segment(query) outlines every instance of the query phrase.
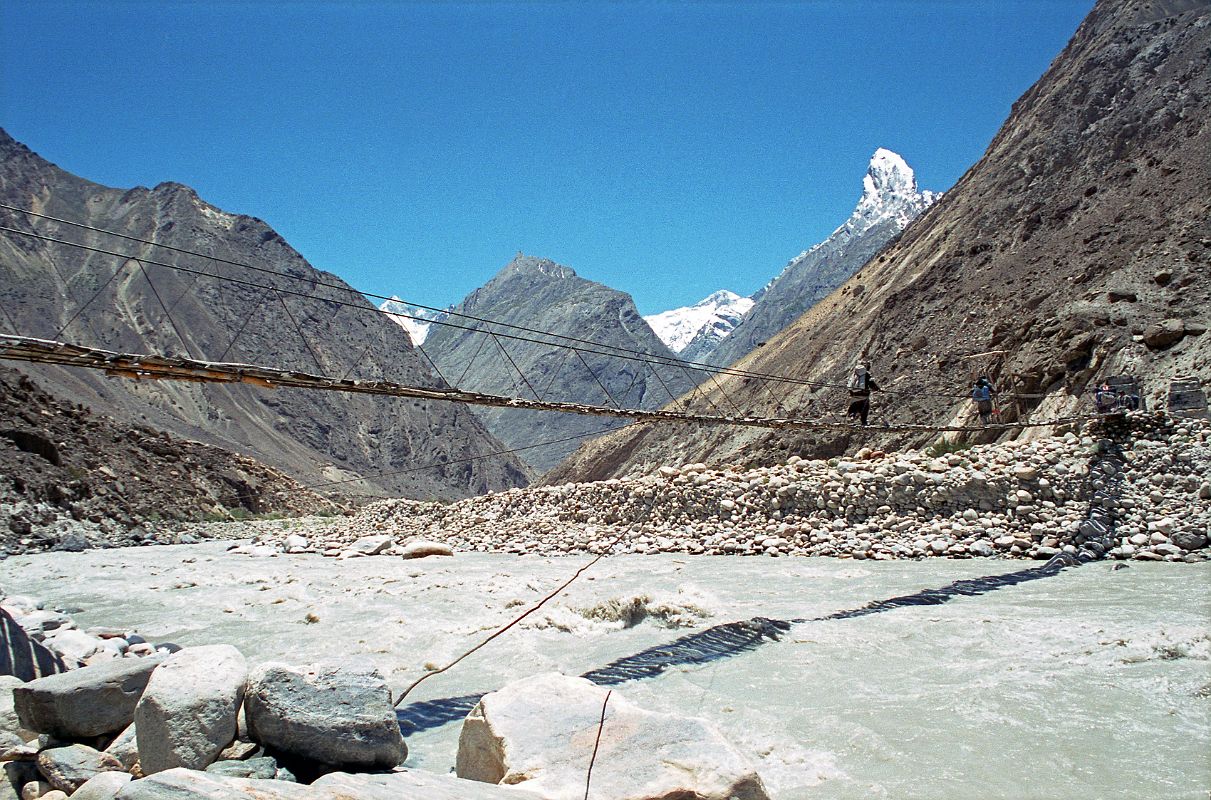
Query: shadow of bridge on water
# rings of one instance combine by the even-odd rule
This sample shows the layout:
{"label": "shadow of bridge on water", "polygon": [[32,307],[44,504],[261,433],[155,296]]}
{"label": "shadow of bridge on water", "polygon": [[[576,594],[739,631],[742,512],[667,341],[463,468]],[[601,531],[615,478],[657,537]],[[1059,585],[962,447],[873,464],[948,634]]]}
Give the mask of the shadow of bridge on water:
{"label": "shadow of bridge on water", "polygon": [[[707,664],[754,650],[765,643],[777,641],[795,624],[850,619],[910,606],[940,605],[958,597],[978,596],[1003,588],[1055,575],[1065,567],[1080,564],[1076,559],[1060,556],[1040,566],[1002,574],[960,580],[944,586],[872,602],[858,608],[843,610],[817,617],[786,620],[759,617],[717,625],[619,659],[580,676],[602,686],[614,686],[628,681],[656,677],[673,667]],[[465,718],[483,695],[470,694],[411,703],[397,710],[400,727],[405,736]]]}

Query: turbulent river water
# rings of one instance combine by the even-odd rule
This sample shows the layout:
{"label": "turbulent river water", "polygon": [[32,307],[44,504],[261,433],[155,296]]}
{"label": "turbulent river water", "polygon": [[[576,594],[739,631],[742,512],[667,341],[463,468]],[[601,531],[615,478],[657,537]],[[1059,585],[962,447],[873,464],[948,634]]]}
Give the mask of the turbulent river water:
{"label": "turbulent river water", "polygon": [[[649,709],[708,718],[753,760],[774,798],[929,798],[933,800],[1120,797],[1207,800],[1211,785],[1211,564],[1134,563],[1095,563],[932,605],[905,605],[859,616],[793,624],[779,638],[702,663],[676,665],[655,677],[621,683],[614,690]],[[190,645],[226,642],[238,646],[252,661],[281,660],[297,664],[358,656],[374,661],[397,689],[456,656],[569,577],[587,559],[471,554],[413,561],[377,557],[337,561],[316,556],[261,557],[226,555],[222,544],[18,556],[0,562],[0,585],[6,593],[32,595],[71,612],[78,624],[134,628],[150,640]],[[874,562],[824,559],[630,556],[603,560],[560,597],[453,670],[424,682],[404,704],[490,691],[514,679],[545,670],[579,674],[715,625],[758,617],[785,620],[817,617],[982,576],[1021,571],[1032,563],[983,559]],[[411,732],[409,766],[443,773],[453,767],[460,724],[453,722]]]}

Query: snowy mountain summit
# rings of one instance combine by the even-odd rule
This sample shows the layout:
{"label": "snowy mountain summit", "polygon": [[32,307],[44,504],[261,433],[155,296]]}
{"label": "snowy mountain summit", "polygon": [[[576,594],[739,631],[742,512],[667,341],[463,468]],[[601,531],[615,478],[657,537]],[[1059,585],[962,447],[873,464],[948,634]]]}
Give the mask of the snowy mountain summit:
{"label": "snowy mountain summit", "polygon": [[941,192],[919,191],[914,171],[899,154],[884,148],[878,148],[872,157],[863,180],[863,194],[848,220],[824,241],[805,251],[789,262],[787,269],[818,249],[827,245],[838,245],[858,237],[878,225],[890,223],[900,230],[941,197]]}
{"label": "snowy mountain summit", "polygon": [[863,192],[850,217],[826,239],[791,259],[781,273],[749,299],[727,291],[716,292],[693,306],[668,311],[644,318],[658,335],[674,352],[689,360],[725,365],[733,363],[783,328],[855,272],[886,243],[941,197],[940,193],[919,190],[914,171],[899,154],[879,147],[871,158],[862,182]]}
{"label": "snowy mountain summit", "polygon": [[679,308],[643,317],[657,335],[674,353],[682,353],[698,335],[705,334],[716,340],[722,339],[736,326],[752,306],[754,301],[726,290],[719,290],[691,306]]}
{"label": "snowy mountain summit", "polygon": [[914,172],[900,155],[880,147],[875,151],[863,180],[864,192],[848,224],[861,220],[867,227],[887,219],[895,219],[901,227],[905,226],[923,211],[939,199],[942,194],[930,191],[919,191]]}
{"label": "snowy mountain summit", "polygon": [[873,154],[864,177],[862,194],[850,217],[826,239],[792,258],[780,274],[753,296],[755,304],[736,329],[716,347],[697,354],[699,359],[720,365],[732,364],[776,334],[850,277],[894,237],[942,196],[939,192],[919,191],[914,172],[900,155],[880,147]]}
{"label": "snowy mountain summit", "polygon": [[402,327],[408,334],[414,347],[423,344],[429,332],[432,321],[439,321],[447,318],[448,314],[444,312],[433,311],[404,303],[399,297],[393,296],[390,300],[384,301],[379,307],[381,311],[386,312],[391,319]]}

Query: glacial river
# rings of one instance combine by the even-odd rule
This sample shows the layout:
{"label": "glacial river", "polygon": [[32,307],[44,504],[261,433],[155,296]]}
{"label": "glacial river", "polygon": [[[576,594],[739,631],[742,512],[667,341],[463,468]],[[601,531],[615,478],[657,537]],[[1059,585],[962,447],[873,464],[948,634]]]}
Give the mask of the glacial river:
{"label": "glacial river", "polygon": [[[1208,800],[1211,779],[1211,564],[1100,563],[932,605],[904,605],[861,616],[795,624],[779,639],[705,663],[674,666],[658,676],[619,684],[615,690],[648,709],[709,718],[751,759],[775,799],[878,798],[946,800],[1140,798]],[[394,687],[403,688],[430,666],[444,664],[565,580],[588,559],[471,554],[415,561],[381,557],[337,561],[316,556],[266,558],[226,555],[223,543],[16,557],[0,562],[0,585],[7,593],[32,595],[71,611],[78,624],[134,628],[150,640],[189,645],[227,642],[238,646],[252,661],[281,660],[298,664],[329,658],[365,657],[377,663]],[[546,670],[578,674],[721,623],[758,617],[787,620],[816,617],[977,577],[1019,571],[1035,564],[995,560],[867,562],[816,559],[629,556],[603,560],[560,597],[467,661],[419,686],[405,704],[492,690],[515,678]],[[409,766],[445,773],[453,767],[459,727],[457,721],[411,733]]]}

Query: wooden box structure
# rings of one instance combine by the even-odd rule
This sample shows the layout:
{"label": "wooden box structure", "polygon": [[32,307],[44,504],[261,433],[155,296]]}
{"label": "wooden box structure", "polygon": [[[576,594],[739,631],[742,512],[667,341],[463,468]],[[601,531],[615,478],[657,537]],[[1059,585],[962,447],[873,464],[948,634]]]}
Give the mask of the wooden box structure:
{"label": "wooden box structure", "polygon": [[1171,381],[1168,397],[1168,408],[1171,414],[1182,416],[1190,416],[1204,418],[1208,418],[1208,403],[1206,393],[1202,388],[1200,381],[1193,377],[1178,377]]}

